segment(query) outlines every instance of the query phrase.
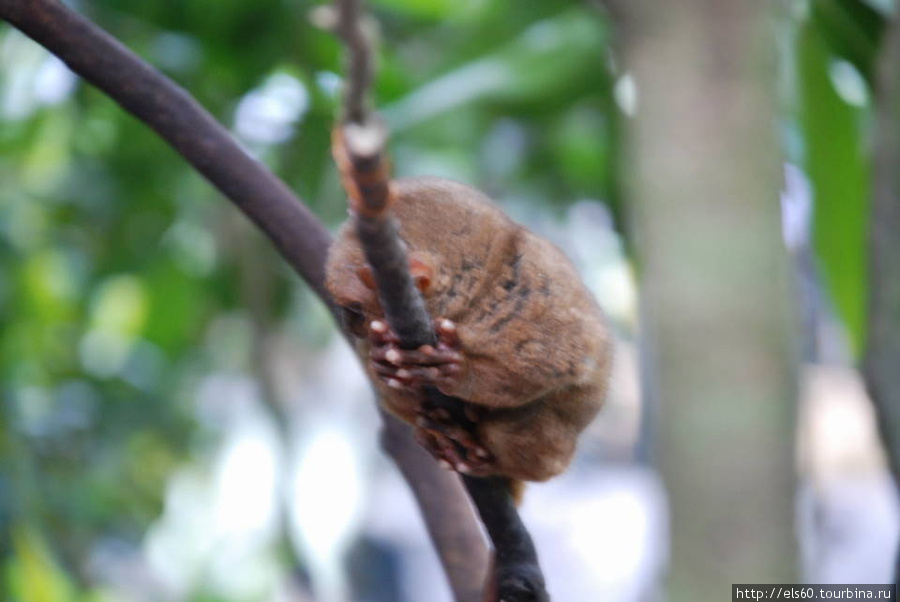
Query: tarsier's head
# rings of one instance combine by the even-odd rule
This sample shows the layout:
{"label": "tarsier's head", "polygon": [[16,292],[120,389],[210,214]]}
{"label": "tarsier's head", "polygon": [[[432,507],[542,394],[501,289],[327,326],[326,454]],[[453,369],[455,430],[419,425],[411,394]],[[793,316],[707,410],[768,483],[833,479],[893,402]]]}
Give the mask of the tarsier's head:
{"label": "tarsier's head", "polygon": [[[340,309],[344,330],[358,337],[363,337],[366,333],[366,324],[371,320],[384,317],[384,312],[378,299],[375,278],[365,259],[358,240],[355,235],[352,222],[348,222],[341,230],[329,254],[327,265],[326,286]],[[434,273],[431,262],[421,254],[411,253],[409,259],[410,273],[419,291],[426,297],[430,296],[434,291],[433,281]]]}

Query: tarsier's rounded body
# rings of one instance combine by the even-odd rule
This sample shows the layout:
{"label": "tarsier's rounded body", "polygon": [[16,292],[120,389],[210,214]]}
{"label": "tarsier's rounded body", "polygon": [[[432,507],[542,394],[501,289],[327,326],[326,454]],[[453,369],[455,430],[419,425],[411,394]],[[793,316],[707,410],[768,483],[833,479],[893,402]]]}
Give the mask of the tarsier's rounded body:
{"label": "tarsier's rounded body", "polygon": [[570,463],[578,436],[596,415],[605,397],[611,361],[611,341],[602,313],[567,258],[556,247],[513,222],[480,192],[458,183],[433,177],[392,181],[393,213],[397,219],[414,269],[428,273],[421,287],[428,311],[442,324],[437,333],[447,343],[410,354],[393,349],[370,278],[366,278],[366,263],[351,221],[344,225],[330,253],[327,268],[327,288],[356,324],[350,328],[357,336],[357,351],[369,359],[367,366],[389,412],[422,428],[422,383],[434,385],[444,393],[464,401],[474,421],[464,439],[451,437],[465,443],[450,463],[458,469],[481,476],[495,475],[517,480],[542,481],[561,473]]}

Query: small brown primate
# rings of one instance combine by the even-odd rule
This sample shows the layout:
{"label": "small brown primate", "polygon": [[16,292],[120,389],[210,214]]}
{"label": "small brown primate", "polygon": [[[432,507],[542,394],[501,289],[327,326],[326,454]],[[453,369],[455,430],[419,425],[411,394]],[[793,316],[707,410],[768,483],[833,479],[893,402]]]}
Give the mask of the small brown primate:
{"label": "small brown primate", "polygon": [[[385,322],[371,275],[351,221],[344,225],[328,256],[326,285],[344,314],[346,328],[356,337],[357,351],[364,357],[389,412],[416,426],[416,437],[443,465],[473,476],[500,476],[523,481],[542,481],[561,473],[572,459],[578,435],[596,415],[604,399],[612,360],[610,336],[601,311],[560,249],[512,221],[483,194],[467,186],[439,178],[429,177],[391,181],[392,210],[408,248],[410,270],[435,321],[438,345],[403,351]],[[441,410],[427,410],[423,405],[423,387],[427,384],[463,401],[469,424],[462,427]]]}

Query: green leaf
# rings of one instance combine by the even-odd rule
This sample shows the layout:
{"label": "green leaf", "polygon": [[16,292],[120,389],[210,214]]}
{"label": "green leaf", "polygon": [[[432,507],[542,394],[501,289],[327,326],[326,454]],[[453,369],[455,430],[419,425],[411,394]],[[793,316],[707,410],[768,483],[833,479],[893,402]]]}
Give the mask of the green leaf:
{"label": "green leaf", "polygon": [[859,0],[816,0],[812,6],[812,23],[821,34],[825,43],[831,51],[852,63],[871,86],[885,23],[885,16]]}
{"label": "green leaf", "polygon": [[485,4],[487,0],[375,0],[372,4],[377,8],[382,8],[414,17],[437,20],[451,18],[458,15],[478,10]]}
{"label": "green leaf", "polygon": [[45,543],[34,529],[20,526],[14,532],[14,548],[15,556],[9,566],[9,577],[14,598],[23,602],[73,602],[75,598],[72,587],[66,576],[57,566],[53,560]]}
{"label": "green leaf", "polygon": [[847,104],[837,93],[829,76],[829,66],[834,57],[820,30],[812,20],[803,28],[799,40],[799,67],[801,78],[800,118],[806,145],[805,167],[813,186],[815,203],[813,229],[813,243],[827,285],[839,315],[843,319],[855,353],[860,352],[864,330],[866,273],[865,250],[869,173],[866,160],[860,123],[863,111]]}

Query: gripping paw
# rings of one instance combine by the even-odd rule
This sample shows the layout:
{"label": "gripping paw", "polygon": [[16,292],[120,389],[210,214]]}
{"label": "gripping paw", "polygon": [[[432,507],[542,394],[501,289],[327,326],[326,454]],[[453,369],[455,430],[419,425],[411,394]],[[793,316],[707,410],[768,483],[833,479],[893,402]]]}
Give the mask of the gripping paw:
{"label": "gripping paw", "polygon": [[473,476],[488,476],[494,473],[494,457],[478,438],[475,432],[475,424],[471,422],[464,425],[452,419],[445,409],[428,409],[421,412],[417,420],[415,434],[416,438],[445,468]]}
{"label": "gripping paw", "polygon": [[437,346],[425,345],[413,350],[400,349],[398,339],[385,322],[378,320],[369,323],[368,334],[371,345],[369,356],[370,365],[375,375],[387,386],[396,389],[410,389],[417,392],[423,385],[432,385],[440,388],[444,385],[451,385],[461,374],[463,357],[459,350],[460,344],[455,323],[446,319],[439,319],[434,322],[438,341]]}
{"label": "gripping paw", "polygon": [[[463,372],[463,358],[456,324],[445,318],[437,318],[434,323],[437,345],[425,345],[413,350],[402,349],[396,336],[384,321],[374,320],[368,324],[368,337],[371,343],[369,357],[370,369],[380,381],[390,388],[419,394],[424,386],[434,386],[441,390],[452,389]],[[415,435],[418,441],[446,468],[474,476],[487,476],[493,473],[494,458],[490,452],[477,438],[475,427],[483,415],[482,409],[471,404],[465,404],[465,415],[455,420],[445,409],[429,407],[423,403],[418,412]]]}

